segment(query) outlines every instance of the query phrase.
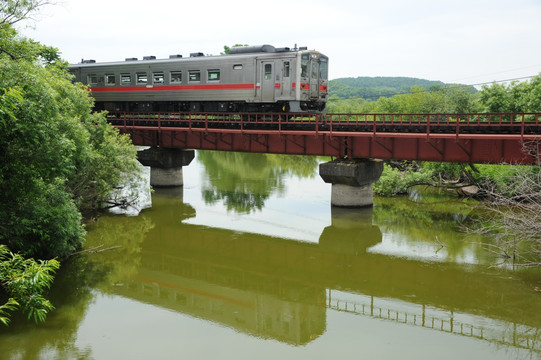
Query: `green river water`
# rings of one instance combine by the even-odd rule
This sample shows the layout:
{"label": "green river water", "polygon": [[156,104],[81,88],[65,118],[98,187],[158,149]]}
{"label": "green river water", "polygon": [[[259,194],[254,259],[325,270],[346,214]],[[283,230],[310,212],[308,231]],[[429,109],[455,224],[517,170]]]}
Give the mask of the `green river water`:
{"label": "green river water", "polygon": [[480,244],[491,240],[463,231],[476,213],[472,203],[444,196],[413,195],[401,198],[376,198],[373,209],[337,209],[330,206],[331,185],[325,184],[317,174],[318,158],[236,153],[198,152],[195,160],[184,171],[184,188],[154,190],[150,205],[137,215],[105,215],[88,225],[87,253],[76,255],[63,264],[50,295],[56,309],[41,326],[15,318],[10,328],[0,329],[0,359],[537,359],[541,358],[541,271],[516,272],[493,266],[502,261]]}

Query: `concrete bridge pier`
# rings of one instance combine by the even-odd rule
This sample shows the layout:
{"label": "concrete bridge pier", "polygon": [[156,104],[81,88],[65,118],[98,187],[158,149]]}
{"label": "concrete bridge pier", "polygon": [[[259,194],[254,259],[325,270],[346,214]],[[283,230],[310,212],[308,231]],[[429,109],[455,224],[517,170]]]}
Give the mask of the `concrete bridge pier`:
{"label": "concrete bridge pier", "polygon": [[332,184],[331,205],[341,207],[365,207],[373,205],[373,193],[372,184],[379,179],[383,170],[383,162],[380,160],[358,159],[350,160],[336,160],[329,162],[320,164],[319,169],[320,175],[325,182]]}
{"label": "concrete bridge pier", "polygon": [[187,150],[167,148],[158,147],[154,147],[138,152],[138,160],[145,166],[151,166],[150,185],[157,187],[168,187],[183,186],[183,178],[182,167],[189,165],[195,155],[194,150]]}

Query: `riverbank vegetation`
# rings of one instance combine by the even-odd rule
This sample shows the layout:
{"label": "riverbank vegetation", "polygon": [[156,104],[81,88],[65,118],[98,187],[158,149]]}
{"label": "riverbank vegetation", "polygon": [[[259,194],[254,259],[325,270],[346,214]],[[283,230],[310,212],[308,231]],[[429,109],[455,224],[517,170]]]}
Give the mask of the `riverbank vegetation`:
{"label": "riverbank vegetation", "polygon": [[50,307],[41,296],[52,280],[52,274],[58,267],[56,260],[41,262],[23,258],[64,259],[81,247],[86,234],[83,222],[83,215],[97,209],[117,185],[130,183],[137,175],[136,151],[128,137],[120,135],[106,120],[102,114],[92,112],[93,103],[86,90],[72,83],[66,64],[60,57],[58,50],[23,37],[14,29],[13,24],[25,19],[46,2],[35,0],[25,1],[1,0],[0,5],[0,124],[0,242],[2,246],[0,256],[0,304],[4,298],[8,299],[0,309],[0,320],[5,323],[5,312],[19,307],[36,321],[42,321]]}

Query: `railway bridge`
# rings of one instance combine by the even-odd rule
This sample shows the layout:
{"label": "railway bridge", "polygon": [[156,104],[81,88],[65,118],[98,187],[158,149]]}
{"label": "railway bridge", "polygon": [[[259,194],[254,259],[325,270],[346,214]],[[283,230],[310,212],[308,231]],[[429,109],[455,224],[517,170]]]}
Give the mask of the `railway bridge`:
{"label": "railway bridge", "polygon": [[320,174],[324,181],[333,184],[331,203],[337,206],[370,206],[372,202],[372,183],[378,179],[383,168],[381,160],[387,159],[467,163],[516,164],[534,165],[540,163],[541,135],[540,113],[417,114],[356,114],[226,113],[189,113],[173,112],[147,113],[110,112],[107,120],[122,132],[130,135],[135,145],[150,146],[149,151],[141,153],[140,160],[144,165],[153,166],[151,182],[156,186],[182,185],[182,166],[188,165],[193,158],[193,149],[286,154],[331,156],[337,159],[320,165]]}

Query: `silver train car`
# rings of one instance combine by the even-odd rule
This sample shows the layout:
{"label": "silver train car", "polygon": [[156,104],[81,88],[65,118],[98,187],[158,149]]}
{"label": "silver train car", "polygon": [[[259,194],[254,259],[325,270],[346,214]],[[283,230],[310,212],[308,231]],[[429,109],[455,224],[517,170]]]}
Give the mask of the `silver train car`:
{"label": "silver train car", "polygon": [[122,62],[97,63],[93,60],[84,60],[79,64],[70,65],[68,70],[75,75],[75,80],[88,86],[95,100],[95,110],[123,111],[259,112],[320,112],[325,110],[328,94],[328,58],[319,52],[302,48],[276,48],[270,45],[233,47],[228,55],[205,56],[201,53],[192,53],[189,58],[184,58],[180,55],[172,55],[167,59],[157,59],[153,57],[146,57],[142,60],[129,58]]}

